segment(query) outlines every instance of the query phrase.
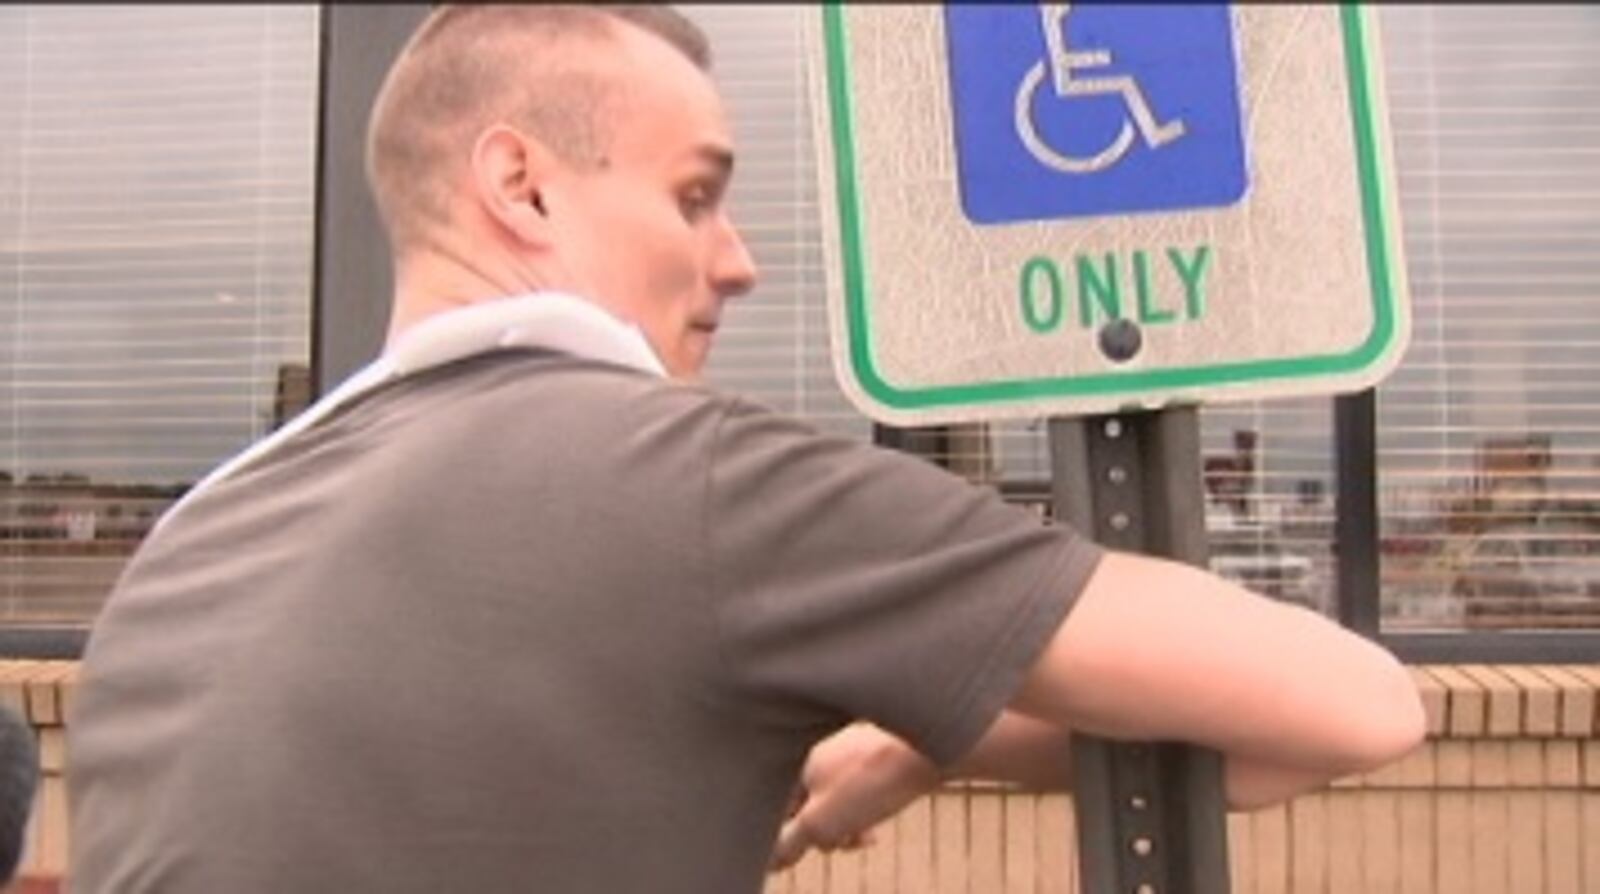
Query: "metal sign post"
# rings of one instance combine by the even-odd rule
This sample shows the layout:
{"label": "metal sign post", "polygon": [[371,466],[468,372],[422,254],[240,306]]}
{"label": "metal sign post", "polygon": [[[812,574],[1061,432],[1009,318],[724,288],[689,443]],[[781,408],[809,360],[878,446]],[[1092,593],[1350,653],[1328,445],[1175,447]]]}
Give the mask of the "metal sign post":
{"label": "metal sign post", "polygon": [[[1176,743],[1128,743],[1075,735],[1073,742],[1073,789],[1077,812],[1079,859],[1083,894],[1227,894],[1230,886],[1220,756],[1211,750]],[[1049,420],[1055,515],[1110,548],[1147,553],[1203,566],[1207,559],[1197,411],[1184,408]]]}

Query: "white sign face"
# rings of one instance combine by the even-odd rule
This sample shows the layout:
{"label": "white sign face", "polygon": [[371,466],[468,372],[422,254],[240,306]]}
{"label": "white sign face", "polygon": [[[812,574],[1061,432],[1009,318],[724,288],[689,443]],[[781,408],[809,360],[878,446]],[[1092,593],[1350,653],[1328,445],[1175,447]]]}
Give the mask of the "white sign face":
{"label": "white sign face", "polygon": [[1014,4],[895,6],[827,4],[814,21],[812,78],[836,373],[851,400],[872,419],[902,425],[1116,411],[1130,407],[1357,390],[1375,382],[1396,365],[1410,332],[1373,12],[1353,6]]}

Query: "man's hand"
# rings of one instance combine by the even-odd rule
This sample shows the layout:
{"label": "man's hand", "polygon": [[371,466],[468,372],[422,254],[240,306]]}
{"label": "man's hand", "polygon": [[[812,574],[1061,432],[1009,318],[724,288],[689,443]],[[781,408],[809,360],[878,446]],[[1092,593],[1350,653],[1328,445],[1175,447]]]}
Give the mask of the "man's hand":
{"label": "man's hand", "polygon": [[789,819],[784,823],[769,864],[769,871],[782,871],[797,862],[812,848],[828,851],[862,847],[871,842],[869,831],[879,822],[895,814],[943,782],[937,767],[900,739],[868,723],[856,723],[815,745],[804,766]]}

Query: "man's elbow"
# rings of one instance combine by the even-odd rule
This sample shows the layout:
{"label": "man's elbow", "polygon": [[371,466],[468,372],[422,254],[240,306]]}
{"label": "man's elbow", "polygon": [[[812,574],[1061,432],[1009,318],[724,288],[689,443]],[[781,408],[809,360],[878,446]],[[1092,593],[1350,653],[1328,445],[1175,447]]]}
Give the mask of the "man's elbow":
{"label": "man's elbow", "polygon": [[1344,733],[1325,761],[1312,766],[1290,766],[1236,757],[1228,759],[1225,786],[1228,810],[1251,811],[1282,803],[1297,796],[1322,789],[1339,777],[1370,772],[1404,757],[1420,744],[1426,735],[1426,716],[1414,683],[1403,668],[1398,668],[1397,678],[1366,693],[1360,721],[1345,725]]}
{"label": "man's elbow", "polygon": [[1403,666],[1396,662],[1382,685],[1374,688],[1371,704],[1361,713],[1362,721],[1353,726],[1347,765],[1339,768],[1346,773],[1370,772],[1400,759],[1416,748],[1425,738],[1427,725],[1424,707],[1415,682]]}

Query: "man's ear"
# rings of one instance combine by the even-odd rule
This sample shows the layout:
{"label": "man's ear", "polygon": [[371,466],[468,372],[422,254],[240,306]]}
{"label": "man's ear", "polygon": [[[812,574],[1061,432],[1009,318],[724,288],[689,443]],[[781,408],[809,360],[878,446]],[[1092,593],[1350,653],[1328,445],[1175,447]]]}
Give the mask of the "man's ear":
{"label": "man's ear", "polygon": [[506,124],[496,124],[480,134],[474,145],[471,158],[472,178],[478,200],[487,214],[498,222],[518,241],[531,246],[549,245],[552,235],[548,212],[541,189],[547,182],[555,164],[554,156],[541,144]]}

